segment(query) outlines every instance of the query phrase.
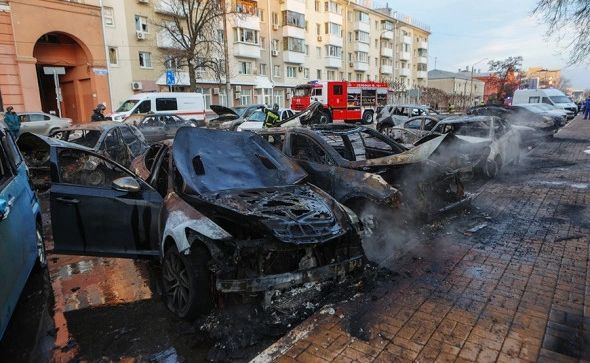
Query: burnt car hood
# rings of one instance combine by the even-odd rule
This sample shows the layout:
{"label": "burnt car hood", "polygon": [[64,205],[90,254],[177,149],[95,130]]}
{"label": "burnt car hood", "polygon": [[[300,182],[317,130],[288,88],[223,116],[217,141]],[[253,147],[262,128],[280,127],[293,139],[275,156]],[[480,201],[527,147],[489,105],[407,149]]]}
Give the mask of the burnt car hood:
{"label": "burnt car hood", "polygon": [[210,105],[210,109],[216,113],[219,117],[224,117],[228,118],[228,121],[231,117],[236,118],[236,119],[240,117],[235,111],[227,107],[219,105]]}
{"label": "burnt car hood", "polygon": [[352,167],[357,168],[380,166],[399,166],[418,163],[426,161],[437,149],[448,135],[440,135],[411,149],[398,154],[373,159],[351,162]]}
{"label": "burnt car hood", "polygon": [[39,135],[27,132],[20,135],[18,139],[17,144],[20,150],[24,152],[31,151],[39,151],[53,147],[72,148],[90,151],[94,151],[94,149],[81,145],[57,139],[46,136]]}

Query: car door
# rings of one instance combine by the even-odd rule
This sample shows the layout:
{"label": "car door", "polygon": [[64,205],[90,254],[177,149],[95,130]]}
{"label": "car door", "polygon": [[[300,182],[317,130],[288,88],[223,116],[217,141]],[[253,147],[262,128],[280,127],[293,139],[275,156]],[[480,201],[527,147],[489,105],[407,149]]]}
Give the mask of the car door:
{"label": "car door", "polygon": [[[57,148],[53,147],[51,153],[53,182],[50,191],[50,203],[55,253],[133,258],[144,256],[158,256],[159,234],[154,226],[162,204],[162,197],[150,186],[132,173],[116,163],[89,151],[73,148]],[[122,181],[124,177],[127,182],[134,181],[139,187],[137,191],[126,191],[113,183]]]}
{"label": "car door", "polygon": [[336,162],[322,146],[306,135],[295,133],[290,133],[287,137],[287,155],[298,161],[298,162],[309,175],[309,181],[315,185],[331,194],[334,192],[334,181],[333,177],[336,166]]}
{"label": "car door", "polygon": [[0,329],[0,337],[1,337],[28,277],[34,263],[36,254],[36,222],[32,206],[33,195],[29,187],[26,169],[12,140],[0,131],[0,277]]}

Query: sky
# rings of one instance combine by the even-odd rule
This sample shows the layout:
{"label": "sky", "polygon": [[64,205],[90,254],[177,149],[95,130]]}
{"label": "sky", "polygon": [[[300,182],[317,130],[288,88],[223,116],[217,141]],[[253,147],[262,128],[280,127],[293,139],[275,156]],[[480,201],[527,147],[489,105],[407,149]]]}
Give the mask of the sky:
{"label": "sky", "polygon": [[569,39],[560,41],[554,37],[548,39],[546,35],[547,27],[533,13],[537,0],[374,0],[374,5],[383,5],[388,1],[389,7],[398,12],[430,25],[432,33],[429,40],[429,69],[434,69],[436,59],[436,69],[454,71],[476,64],[475,69],[488,70],[487,59],[504,59],[510,56],[523,56],[523,67],[539,66],[549,69],[562,69],[562,76],[570,80],[573,88],[580,89],[590,89],[590,64],[567,67],[568,53],[565,47]]}

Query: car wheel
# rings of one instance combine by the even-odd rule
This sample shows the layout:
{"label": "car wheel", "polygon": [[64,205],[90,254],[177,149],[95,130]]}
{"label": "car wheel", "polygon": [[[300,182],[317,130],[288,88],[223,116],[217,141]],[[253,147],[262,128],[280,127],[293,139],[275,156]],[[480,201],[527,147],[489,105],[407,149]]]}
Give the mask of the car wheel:
{"label": "car wheel", "polygon": [[371,124],[373,121],[373,112],[371,111],[365,111],[363,114],[362,118],[361,123],[366,125],[367,124]]}
{"label": "car wheel", "polygon": [[209,312],[212,308],[211,297],[209,282],[209,272],[207,268],[208,254],[204,249],[197,249],[193,251],[188,255],[180,254],[176,246],[172,246],[166,250],[162,266],[163,297],[167,308],[179,318],[187,320],[193,320],[201,314]]}
{"label": "car wheel", "polygon": [[[63,132],[59,132],[54,135],[53,134],[53,138],[60,140],[63,140],[64,138],[64,134]],[[51,135],[59,129],[52,129],[54,130],[49,130],[51,131],[47,134],[50,135]]]}
{"label": "car wheel", "polygon": [[46,251],[44,241],[42,225],[38,224],[36,228],[36,236],[37,254],[36,269],[39,270],[43,269],[47,267],[47,262]]}
{"label": "car wheel", "polygon": [[325,110],[321,112],[319,119],[319,124],[327,124],[332,123],[332,120],[331,115],[329,110]]}

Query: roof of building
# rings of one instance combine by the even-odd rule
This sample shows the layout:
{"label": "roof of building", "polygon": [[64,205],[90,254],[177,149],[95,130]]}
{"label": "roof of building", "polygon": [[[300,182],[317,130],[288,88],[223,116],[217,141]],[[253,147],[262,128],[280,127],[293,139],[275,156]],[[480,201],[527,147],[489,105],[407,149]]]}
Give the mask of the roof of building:
{"label": "roof of building", "polygon": [[[458,79],[471,80],[471,72],[452,72],[441,70],[435,70],[428,71],[428,80],[445,79]],[[477,73],[473,74],[474,79],[481,74]]]}

